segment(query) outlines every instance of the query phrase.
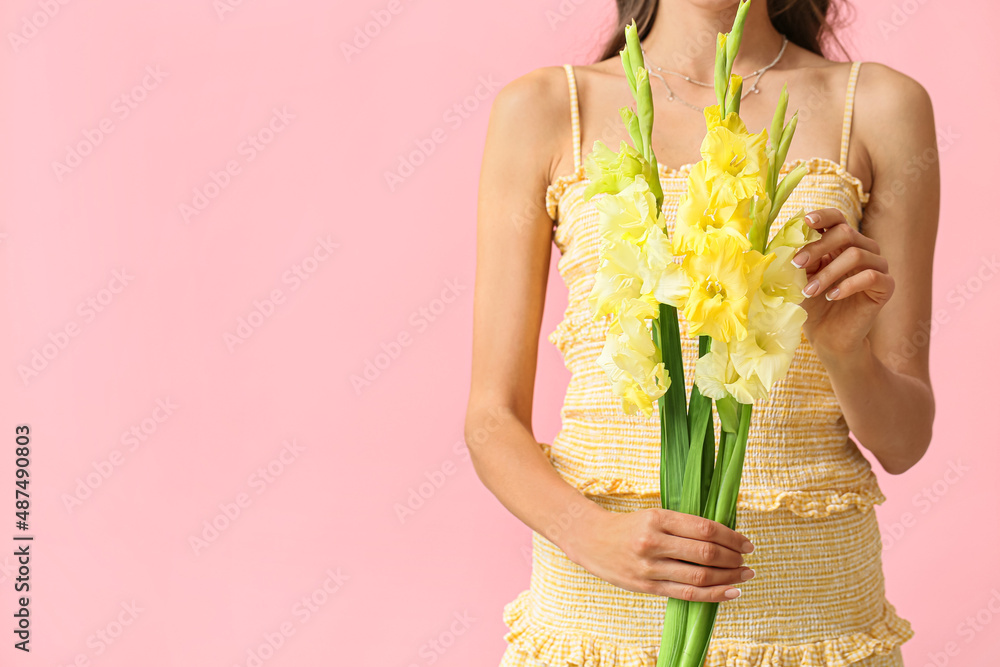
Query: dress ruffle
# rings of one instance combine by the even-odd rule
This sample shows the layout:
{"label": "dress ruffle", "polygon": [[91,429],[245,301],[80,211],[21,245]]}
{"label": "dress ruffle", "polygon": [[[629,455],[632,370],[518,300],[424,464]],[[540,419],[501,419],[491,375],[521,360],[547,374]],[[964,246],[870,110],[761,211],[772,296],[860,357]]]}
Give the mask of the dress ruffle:
{"label": "dress ruffle", "polygon": [[858,491],[808,490],[741,489],[738,499],[738,507],[752,509],[758,511],[774,511],[780,508],[784,508],[801,517],[815,518],[828,516],[855,508],[862,512],[869,511],[874,505],[884,503],[885,497],[876,485],[870,488]]}
{"label": "dress ruffle", "polygon": [[[704,667],[846,667],[875,654],[887,654],[912,637],[914,633],[909,622],[899,617],[893,605],[886,602],[882,617],[865,631],[810,643],[793,645],[751,643],[716,639],[710,644]],[[510,630],[505,636],[505,640],[530,657],[552,667],[654,667],[659,646],[647,647],[619,643],[585,633],[557,631],[535,623],[529,616],[529,590],[525,590],[504,607],[503,618]]]}
{"label": "dress ruffle", "polygon": [[[859,202],[863,205],[869,201],[870,193],[865,193],[863,184],[860,179],[836,162],[824,157],[812,157],[787,161],[779,168],[779,173],[784,174],[801,165],[805,165],[808,174],[830,174],[835,175],[852,185],[858,197]],[[675,169],[659,164],[661,176],[670,177],[680,177],[687,178],[691,169],[698,163],[686,163]]]}
{"label": "dress ruffle", "polygon": [[[856,508],[862,512],[867,512],[875,505],[883,503],[885,498],[877,484],[868,488],[852,491],[827,489],[819,490],[792,490],[740,488],[736,508],[765,512],[775,511],[784,508],[800,517],[815,518],[828,516]],[[587,495],[602,496],[630,495],[635,496],[657,495],[659,490],[636,485],[633,481],[621,478],[589,478],[572,484],[579,490]]]}
{"label": "dress ruffle", "polygon": [[650,667],[655,665],[658,647],[649,649],[638,646],[616,643],[584,633],[560,632],[539,625],[530,619],[528,611],[530,590],[525,590],[504,607],[504,621],[510,629],[504,639],[532,658],[552,667]]}
{"label": "dress ruffle", "polygon": [[582,165],[578,170],[573,173],[556,178],[548,187],[546,191],[546,210],[549,216],[553,221],[557,221],[558,205],[565,188],[571,184],[584,180],[585,174]]}
{"label": "dress ruffle", "polygon": [[[862,208],[870,200],[870,192],[865,192],[863,184],[860,179],[839,164],[827,158],[819,157],[803,158],[784,163],[778,171],[782,174],[788,173],[797,166],[802,165],[806,166],[808,174],[830,174],[835,175],[851,185]],[[558,204],[564,190],[571,184],[585,179],[585,172],[582,166],[573,173],[558,177],[548,186],[546,193],[546,210],[549,216],[553,221],[557,221]],[[662,164],[657,164],[662,178],[687,178],[691,169],[698,163],[686,163],[677,168],[666,167]]]}
{"label": "dress ruffle", "polygon": [[[886,500],[876,478],[872,477],[870,484],[854,490],[820,489],[782,489],[741,487],[737,500],[737,508],[765,512],[771,512],[783,508],[800,517],[809,518],[825,517],[855,508],[863,513]],[[566,471],[559,471],[563,478],[583,494],[594,496],[632,496],[639,497],[658,496],[659,488],[647,487],[632,480],[620,477],[603,477],[575,478]],[[551,459],[553,446],[549,443],[539,443],[544,454]]]}
{"label": "dress ruffle", "polygon": [[845,667],[876,654],[887,654],[912,637],[914,633],[909,622],[899,617],[891,604],[887,602],[881,618],[866,631],[805,644],[794,645],[742,643],[733,641],[720,641],[710,645],[704,667],[795,667],[799,666],[820,667]]}

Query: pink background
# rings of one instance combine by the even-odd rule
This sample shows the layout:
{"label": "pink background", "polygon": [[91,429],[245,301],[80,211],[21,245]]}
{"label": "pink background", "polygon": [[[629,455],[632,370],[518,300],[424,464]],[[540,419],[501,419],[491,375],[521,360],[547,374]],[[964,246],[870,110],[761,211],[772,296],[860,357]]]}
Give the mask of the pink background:
{"label": "pink background", "polygon": [[[461,434],[468,389],[478,172],[491,100],[500,86],[538,66],[589,62],[613,12],[608,0],[469,2],[288,2],[253,0],[100,3],[12,0],[2,5],[0,161],[3,386],[0,432],[0,555],[1,664],[134,666],[263,664],[385,667],[493,665],[504,649],[501,607],[529,584],[529,531],[484,489],[473,469]],[[1000,16],[993,2],[864,1],[849,37],[856,59],[884,62],[918,79],[933,95],[939,136],[954,138],[940,154],[943,192],[933,308],[948,320],[934,331],[931,359],[938,406],[935,441],[925,459],[902,477],[879,476],[889,500],[880,507],[889,598],[917,632],[903,648],[908,665],[985,665],[1000,652],[1000,616],[983,610],[1000,588],[1000,470],[994,383],[1000,372],[994,344],[1000,280],[976,277],[1000,245],[991,199],[996,167],[997,43],[988,32]],[[31,654],[13,650],[14,426],[31,425]],[[555,435],[568,374],[547,336],[566,304],[553,257],[537,379],[535,437],[547,442]],[[392,187],[384,174],[433,136],[435,151]],[[342,45],[374,18],[391,18],[358,52],[345,56]],[[977,614],[993,622],[970,634],[960,624]],[[351,385],[374,362],[365,386]]]}

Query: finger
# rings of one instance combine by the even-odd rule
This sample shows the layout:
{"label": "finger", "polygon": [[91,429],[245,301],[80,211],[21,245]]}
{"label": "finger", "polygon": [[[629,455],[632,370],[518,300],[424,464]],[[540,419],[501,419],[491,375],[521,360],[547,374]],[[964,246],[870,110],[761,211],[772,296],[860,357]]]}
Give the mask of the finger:
{"label": "finger", "polygon": [[744,566],[733,568],[721,568],[701,566],[669,558],[649,560],[644,577],[652,580],[669,581],[701,587],[709,587],[728,584],[739,584],[754,577],[755,573],[751,568]]}
{"label": "finger", "polygon": [[666,581],[655,581],[644,585],[643,590],[648,593],[690,601],[715,602],[724,602],[740,597],[740,590],[730,585],[723,585],[703,588],[681,583]]}
{"label": "finger", "polygon": [[836,284],[840,279],[860,271],[870,269],[884,273],[888,272],[888,261],[880,255],[875,254],[858,246],[850,246],[842,252],[814,275],[801,292],[808,298],[822,294],[829,288]]}
{"label": "finger", "polygon": [[749,553],[753,551],[753,545],[747,537],[716,521],[684,513],[664,510],[657,515],[660,520],[659,529],[668,534],[700,541],[713,542],[734,552],[741,553]]}
{"label": "finger", "polygon": [[806,223],[812,228],[824,234],[828,229],[840,224],[847,224],[846,218],[841,210],[833,207],[818,209],[812,211],[805,216]]}
{"label": "finger", "polygon": [[[804,268],[809,272],[813,272],[819,269],[821,260],[828,255],[836,255],[848,247],[857,246],[876,254],[880,254],[880,249],[876,241],[864,235],[846,223],[841,212],[837,211],[840,217],[836,221],[823,218],[824,222],[811,223],[811,226],[828,225],[822,232],[821,238],[813,242],[804,245],[792,259],[792,263],[799,268]],[[813,216],[815,212],[808,215]]]}
{"label": "finger", "polygon": [[736,568],[743,565],[743,554],[714,542],[706,541],[675,536],[667,536],[661,548],[650,554],[652,557],[669,558],[685,561],[699,565],[722,568]]}
{"label": "finger", "polygon": [[854,294],[864,293],[877,303],[882,304],[888,301],[894,290],[894,280],[888,273],[877,271],[873,269],[866,269],[841,281],[834,289],[827,293],[827,298],[832,301],[846,298]]}

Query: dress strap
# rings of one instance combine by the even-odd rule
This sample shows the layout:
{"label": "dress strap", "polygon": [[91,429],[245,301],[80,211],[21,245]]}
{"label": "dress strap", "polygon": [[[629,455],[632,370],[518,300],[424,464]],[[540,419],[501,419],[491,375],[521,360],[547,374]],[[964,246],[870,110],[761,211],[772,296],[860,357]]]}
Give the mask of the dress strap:
{"label": "dress strap", "polygon": [[851,68],[845,99],[843,125],[841,143],[840,166],[846,170],[847,168],[847,160],[851,135],[851,130],[855,89],[861,61],[854,61]]}
{"label": "dress strap", "polygon": [[563,64],[566,74],[569,88],[572,129],[572,135],[574,159],[574,171],[579,172],[582,163],[578,97],[574,70],[572,64]]}

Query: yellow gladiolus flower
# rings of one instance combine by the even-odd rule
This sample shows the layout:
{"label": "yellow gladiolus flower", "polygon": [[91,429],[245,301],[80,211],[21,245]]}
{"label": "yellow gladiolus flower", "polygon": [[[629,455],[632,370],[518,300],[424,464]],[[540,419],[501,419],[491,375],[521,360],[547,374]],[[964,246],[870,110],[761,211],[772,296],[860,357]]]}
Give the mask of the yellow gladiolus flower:
{"label": "yellow gladiolus flower", "polygon": [[752,247],[748,235],[752,221],[750,215],[752,199],[738,199],[731,201],[721,201],[712,187],[712,182],[707,179],[707,162],[703,159],[691,169],[687,191],[682,197],[678,207],[674,230],[672,236],[674,254],[681,254],[689,252],[704,253],[707,237],[717,234],[732,236],[746,251]]}
{"label": "yellow gladiolus flower", "polygon": [[619,348],[618,335],[608,332],[602,351],[595,361],[604,371],[610,383],[613,394],[622,398],[622,409],[629,414],[633,414],[640,409],[645,411],[647,402],[651,410],[651,399],[643,392],[634,379],[619,367],[615,361],[615,357]]}
{"label": "yellow gladiolus flower", "polygon": [[745,337],[750,300],[760,287],[763,271],[773,259],[774,255],[764,255],[754,250],[744,251],[738,242],[728,236],[708,238],[704,254],[687,254],[682,265],[691,279],[691,291],[684,308],[684,315],[688,322],[689,336],[708,335],[717,340],[727,341]]}
{"label": "yellow gladiolus flower", "polygon": [[671,241],[660,226],[654,226],[649,229],[642,243],[641,252],[644,261],[638,269],[643,281],[641,293],[653,295],[658,303],[663,303],[682,308],[690,291],[690,282],[680,263],[675,261],[675,257],[671,251]]}
{"label": "yellow gladiolus flower", "polygon": [[774,255],[774,260],[769,263],[763,274],[762,281],[758,297],[768,305],[775,306],[787,301],[798,305],[805,297],[802,291],[806,283],[806,272],[802,269],[796,267],[790,262],[796,253],[796,249],[788,246],[776,246],[769,255]]}
{"label": "yellow gladiolus flower", "polygon": [[641,175],[647,180],[653,177],[653,169],[650,163],[634,148],[622,139],[620,147],[618,152],[611,151],[604,143],[598,140],[584,161],[585,175],[590,182],[584,191],[583,196],[586,201],[598,193],[618,194],[631,184],[635,175]]}
{"label": "yellow gladiolus flower", "polygon": [[[609,326],[608,331],[616,333],[625,338],[619,338],[627,347],[641,357],[652,360],[656,353],[656,347],[652,339],[652,332],[648,321],[658,315],[658,306],[649,299],[637,298],[625,302],[617,318]],[[636,374],[637,380],[640,374]]]}
{"label": "yellow gladiolus flower", "polygon": [[766,253],[773,252],[775,248],[783,246],[799,249],[806,244],[818,240],[822,234],[808,225],[804,218],[805,214],[804,208],[800,208],[794,215],[785,222],[775,234],[767,245]]}
{"label": "yellow gladiolus flower", "polygon": [[749,134],[747,128],[737,112],[733,111],[729,112],[724,122],[720,120],[720,107],[718,103],[704,108],[704,114],[706,121],[706,126],[709,131],[718,126],[722,126],[736,134]]}
{"label": "yellow gladiolus flower", "polygon": [[602,237],[616,240],[620,239],[637,242],[643,237],[648,228],[658,224],[658,215],[655,197],[650,190],[644,177],[640,174],[635,176],[632,182],[617,194],[610,194],[595,200],[595,206],[599,212],[600,231]]}
{"label": "yellow gladiolus flower", "polygon": [[758,134],[736,133],[721,124],[708,131],[701,148],[701,154],[707,162],[706,177],[717,181],[717,197],[722,201],[729,203],[766,193],[767,161],[766,151],[767,131],[763,130]]}
{"label": "yellow gladiolus flower", "polygon": [[796,350],[801,340],[801,328],[807,317],[806,311],[795,303],[784,302],[777,306],[768,306],[761,300],[756,300],[750,310],[749,319],[752,324],[747,337],[730,345],[730,358],[739,375],[750,380],[756,379],[764,389],[766,398],[772,386],[787,373]]}
{"label": "yellow gladiolus flower", "polygon": [[644,263],[638,247],[631,242],[618,240],[604,239],[602,243],[602,260],[595,276],[595,282],[588,298],[595,321],[606,314],[619,312],[624,302],[640,296],[643,282],[640,271]]}
{"label": "yellow gladiolus flower", "polygon": [[695,382],[702,394],[716,400],[732,396],[739,402],[747,404],[766,399],[767,391],[756,376],[745,378],[740,375],[730,357],[730,347],[723,341],[713,340],[710,352],[698,359],[695,371]]}
{"label": "yellow gladiolus flower", "polygon": [[638,409],[650,415],[652,401],[657,399],[669,389],[670,379],[662,361],[657,361],[658,352],[652,338],[650,319],[656,316],[659,306],[646,299],[632,299],[625,303],[619,315],[609,326],[604,347],[597,361],[608,377],[616,394],[622,397],[624,409],[631,415]]}

